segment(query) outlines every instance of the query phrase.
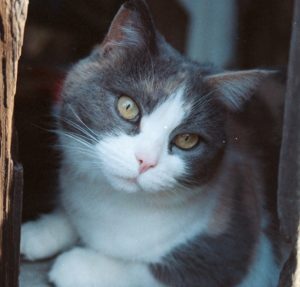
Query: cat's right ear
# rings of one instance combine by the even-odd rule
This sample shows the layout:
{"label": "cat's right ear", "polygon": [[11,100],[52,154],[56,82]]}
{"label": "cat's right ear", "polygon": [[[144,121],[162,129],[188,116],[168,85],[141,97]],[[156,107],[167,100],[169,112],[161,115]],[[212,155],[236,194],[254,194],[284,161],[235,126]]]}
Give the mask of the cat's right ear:
{"label": "cat's right ear", "polygon": [[243,109],[245,103],[250,100],[252,96],[255,92],[258,87],[262,82],[275,75],[278,74],[277,71],[271,70],[253,69],[255,70],[237,71],[230,71],[212,75],[206,76],[204,79],[204,83],[217,95],[217,99],[223,103],[229,110],[234,111],[238,111]]}
{"label": "cat's right ear", "polygon": [[106,36],[100,47],[103,55],[112,53],[115,51],[125,50],[130,51],[137,49],[146,49],[149,51],[154,53],[156,50],[156,34],[151,15],[148,7],[144,0],[129,0],[123,4],[114,18]]}

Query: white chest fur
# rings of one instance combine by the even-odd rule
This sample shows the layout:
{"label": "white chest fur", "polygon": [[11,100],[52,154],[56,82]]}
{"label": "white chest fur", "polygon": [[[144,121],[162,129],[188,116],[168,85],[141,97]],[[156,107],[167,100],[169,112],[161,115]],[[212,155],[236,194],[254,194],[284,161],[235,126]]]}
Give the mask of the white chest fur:
{"label": "white chest fur", "polygon": [[[87,245],[107,255],[132,260],[141,260],[147,262],[158,262],[165,255],[178,245],[185,242],[201,232],[205,232],[215,201],[215,197],[211,196],[204,196],[201,192],[196,196],[187,202],[170,206],[159,205],[152,202],[147,201],[147,197],[142,194],[121,194],[109,189],[105,186],[69,179],[65,177],[62,183],[62,204],[67,207],[70,218],[77,230],[83,242]],[[176,194],[168,196],[176,196]]]}

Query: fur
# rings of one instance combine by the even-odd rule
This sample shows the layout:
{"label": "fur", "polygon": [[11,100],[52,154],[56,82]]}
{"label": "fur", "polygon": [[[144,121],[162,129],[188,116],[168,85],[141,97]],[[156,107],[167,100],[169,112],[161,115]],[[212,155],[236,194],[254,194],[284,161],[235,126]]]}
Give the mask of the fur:
{"label": "fur", "polygon": [[[60,194],[58,208],[53,214],[46,215],[34,222],[25,223],[22,228],[21,251],[28,260],[44,259],[60,252],[49,274],[49,280],[59,287],[159,287],[163,286],[248,287],[275,287],[280,265],[274,251],[275,241],[266,231],[270,226],[269,215],[265,202],[267,179],[276,178],[274,174],[268,176],[263,162],[264,148],[259,141],[255,141],[256,129],[255,117],[250,118],[249,103],[254,103],[254,109],[259,112],[262,104],[254,95],[262,80],[272,77],[275,72],[263,70],[238,71],[234,72],[223,71],[188,60],[168,45],[153,25],[146,3],[141,0],[130,0],[123,5],[114,19],[107,35],[101,45],[95,48],[90,56],[76,64],[70,71],[65,81],[57,111],[57,132],[62,155],[60,174]],[[118,99],[124,95],[131,97],[139,109],[139,117],[129,121],[121,117],[116,108]],[[175,136],[188,133],[199,135],[199,143],[188,151],[175,145]],[[263,127],[272,127],[272,117],[267,117]],[[141,173],[140,162],[146,162],[149,168]]]}

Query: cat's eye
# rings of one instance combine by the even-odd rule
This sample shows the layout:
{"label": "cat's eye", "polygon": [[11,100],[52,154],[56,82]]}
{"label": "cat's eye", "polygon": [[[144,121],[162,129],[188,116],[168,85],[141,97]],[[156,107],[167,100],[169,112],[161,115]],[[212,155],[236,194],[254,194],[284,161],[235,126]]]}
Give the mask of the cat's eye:
{"label": "cat's eye", "polygon": [[176,146],[182,149],[186,150],[190,149],[194,147],[198,144],[200,139],[198,135],[189,133],[184,133],[186,134],[180,134],[175,137],[174,141],[173,141]]}
{"label": "cat's eye", "polygon": [[122,117],[127,120],[133,120],[137,118],[140,112],[138,107],[136,103],[130,97],[126,96],[121,96],[118,100],[117,104],[117,108],[119,113],[121,116]]}

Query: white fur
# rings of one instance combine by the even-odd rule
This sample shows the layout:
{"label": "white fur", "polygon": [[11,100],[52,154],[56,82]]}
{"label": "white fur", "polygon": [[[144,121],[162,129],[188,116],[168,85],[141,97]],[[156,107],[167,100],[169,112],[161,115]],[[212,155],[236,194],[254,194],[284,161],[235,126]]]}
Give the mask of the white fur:
{"label": "white fur", "polygon": [[243,281],[238,287],[276,287],[278,282],[279,276],[279,265],[277,264],[273,253],[271,244],[268,238],[262,233],[255,255],[255,257],[251,266],[250,270],[247,275]]}
{"label": "white fur", "polygon": [[68,210],[70,218],[74,218],[74,223],[82,239],[86,245],[105,254],[124,259],[125,260],[140,260],[146,262],[157,262],[167,253],[180,243],[184,243],[198,233],[206,231],[215,202],[216,198],[207,192],[202,194],[200,191],[191,198],[185,202],[174,203],[176,194],[162,195],[160,196],[143,194],[139,193],[128,194],[116,192],[108,187],[103,186],[99,187],[97,184],[81,182],[75,182],[71,177],[69,180],[64,182],[64,192],[62,196],[64,204],[68,206]]}
{"label": "white fur", "polygon": [[39,219],[33,222],[29,222],[22,225],[21,234],[21,241],[20,245],[21,253],[26,259],[30,260],[34,260],[43,259],[52,256],[61,251],[71,246],[75,243],[77,239],[77,235],[75,231],[71,225],[67,217],[60,211],[57,211],[50,214],[41,216]]}
{"label": "white fur", "polygon": [[114,259],[85,248],[75,248],[70,251],[64,253],[57,258],[49,274],[49,279],[58,287],[138,287],[163,287],[160,283],[154,279],[146,265],[142,263],[128,262]]}

